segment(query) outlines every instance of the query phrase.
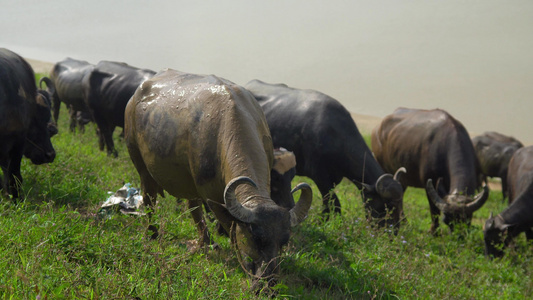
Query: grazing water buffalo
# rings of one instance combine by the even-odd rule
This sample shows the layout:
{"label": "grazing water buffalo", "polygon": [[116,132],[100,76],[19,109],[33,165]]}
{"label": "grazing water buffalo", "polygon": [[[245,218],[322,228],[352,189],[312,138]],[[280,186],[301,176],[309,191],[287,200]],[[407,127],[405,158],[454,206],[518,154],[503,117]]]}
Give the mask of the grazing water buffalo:
{"label": "grazing water buffalo", "polygon": [[126,105],[140,84],[153,76],[155,72],[150,70],[133,67],[124,63],[105,61],[101,61],[96,65],[94,69],[86,79],[85,85],[87,98],[86,102],[99,130],[99,148],[103,151],[106,146],[108,154],[115,156],[119,155],[115,149],[112,136],[116,126],[124,128],[124,113]]}
{"label": "grazing water buffalo", "polygon": [[522,232],[526,232],[526,236],[528,240],[533,240],[533,145],[517,150],[510,161],[508,170],[509,206],[502,212],[495,217],[491,216],[486,222],[484,228],[485,250],[486,255],[491,256],[499,257],[503,256],[503,249],[508,246],[513,239]]}
{"label": "grazing water buffalo", "polygon": [[[443,220],[453,231],[453,224],[459,222],[470,223],[473,212],[480,208],[487,200],[489,192],[486,184],[480,194],[472,196],[481,183],[479,163],[469,136],[463,125],[446,112],[440,109],[432,110],[422,110],[399,108],[392,114],[384,118],[381,124],[375,128],[372,134],[372,148],[377,159],[385,170],[393,170],[404,165],[409,171],[406,175],[401,177],[400,181],[404,187],[411,186],[425,188],[428,198],[433,222],[430,230],[434,234],[439,225],[439,216],[441,211],[444,215]],[[442,181],[435,190],[432,181]]]}
{"label": "grazing water buffalo", "polygon": [[263,110],[270,129],[275,147],[284,147],[294,152],[296,159],[296,174],[309,177],[315,182],[323,197],[324,213],[329,213],[333,203],[335,212],[340,213],[340,202],[332,189],[345,177],[354,182],[360,190],[364,185],[363,193],[364,203],[368,216],[379,220],[379,225],[394,224],[398,229],[403,199],[403,190],[396,177],[385,173],[376,161],[360,133],[349,112],[336,100],[322,93],[316,91],[295,89],[283,84],[269,84],[256,80],[252,80],[245,87],[251,91]]}
{"label": "grazing water buffalo", "polygon": [[501,178],[503,198],[507,197],[507,172],[510,159],[517,150],[523,147],[523,144],[519,141],[512,137],[506,136],[496,132],[485,132],[483,135],[477,136],[472,140],[481,168],[483,174],[490,177],[496,177]]}
{"label": "grazing water buffalo", "polygon": [[4,177],[0,184],[0,188],[5,188],[5,192],[12,195],[14,199],[18,199],[22,180],[20,169],[21,160],[23,155],[27,157],[35,164],[51,163],[55,157],[55,151],[50,140],[51,136],[57,133],[57,128],[51,119],[49,94],[44,91],[38,91],[35,82],[35,76],[32,68],[23,58],[8,49],[0,48],[0,164]]}
{"label": "grazing water buffalo", "polygon": [[302,190],[300,200],[291,210],[276,204],[270,196],[270,179],[274,156],[271,136],[262,111],[249,92],[229,81],[212,75],[208,76],[194,75],[166,69],[141,84],[127,105],[125,113],[125,138],[132,161],[140,175],[143,195],[149,205],[154,205],[158,192],[161,196],[164,190],[179,198],[186,198],[201,236],[200,244],[211,243],[201,209],[197,209],[204,200],[225,230],[229,232],[247,271],[258,277],[265,278],[276,272],[278,252],[288,242],[291,228],[304,220],[311,205],[312,195],[310,187],[305,184],[297,186]]}
{"label": "grazing water buffalo", "polygon": [[[78,125],[82,133],[84,130],[84,125],[88,123],[87,118],[91,119],[89,111],[85,101],[85,90],[83,84],[84,79],[92,72],[95,66],[85,61],[68,58],[55,64],[50,74],[50,78],[44,77],[40,80],[41,89],[43,81],[47,86],[47,90],[52,96],[54,120],[57,122],[59,115],[61,102],[65,103],[69,111],[70,121],[70,129],[73,133]],[[79,118],[78,115],[83,116],[85,118]]]}

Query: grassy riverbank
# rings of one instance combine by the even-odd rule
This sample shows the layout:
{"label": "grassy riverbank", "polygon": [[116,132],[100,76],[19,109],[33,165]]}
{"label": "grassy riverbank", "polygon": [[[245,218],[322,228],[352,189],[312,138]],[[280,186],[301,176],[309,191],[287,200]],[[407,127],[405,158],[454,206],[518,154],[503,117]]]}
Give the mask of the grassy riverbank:
{"label": "grassy riverbank", "polygon": [[[16,205],[4,197],[0,203],[0,271],[0,298],[5,299],[77,299],[211,299],[256,298],[249,288],[251,283],[242,270],[227,238],[214,235],[221,249],[189,253],[186,242],[198,236],[184,205],[170,196],[159,201],[154,220],[160,227],[161,237],[154,241],[148,240],[145,231],[149,221],[145,218],[118,214],[103,218],[98,216],[99,207],[108,196],[107,191],[115,191],[128,182],[140,187],[139,179],[117,130],[115,137],[119,157],[115,159],[99,151],[94,125],[90,124],[84,134],[68,132],[68,116],[63,105],[59,125],[60,133],[52,139],[58,155],[52,164],[36,166],[24,158],[22,169],[24,181],[24,200]],[[482,225],[491,212],[499,212],[506,206],[499,191],[492,191],[486,205],[474,214],[473,226],[450,233],[446,226],[442,224],[440,237],[429,235],[429,210],[424,191],[420,189],[408,189],[404,198],[404,209],[408,219],[397,236],[371,228],[364,218],[360,195],[353,184],[343,181],[336,189],[343,207],[342,216],[334,217],[327,223],[320,221],[321,201],[316,187],[309,218],[294,230],[290,243],[282,255],[281,274],[277,288],[279,298],[344,299],[348,298],[361,299],[428,299],[524,299],[533,297],[533,247],[521,235],[503,259],[491,261],[484,257]],[[302,177],[294,179],[294,184],[301,181],[313,182]]]}

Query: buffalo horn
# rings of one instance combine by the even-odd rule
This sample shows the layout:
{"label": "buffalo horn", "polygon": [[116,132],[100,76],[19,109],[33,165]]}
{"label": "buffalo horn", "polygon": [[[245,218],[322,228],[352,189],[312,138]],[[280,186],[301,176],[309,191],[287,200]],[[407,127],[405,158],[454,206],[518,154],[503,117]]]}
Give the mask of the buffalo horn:
{"label": "buffalo horn", "polygon": [[301,194],[300,199],[293,208],[289,211],[290,215],[290,223],[292,227],[297,225],[302,222],[306,218],[312,202],[312,190],[310,186],[306,183],[300,183],[291,191],[291,195],[292,194],[299,190],[302,190]]}
{"label": "buffalo horn", "polygon": [[43,90],[42,83],[45,82],[49,91],[51,95],[53,95],[55,91],[55,87],[53,82],[52,82],[50,78],[46,77],[42,77],[39,82],[39,86],[41,90],[42,88]]}
{"label": "buffalo horn", "polygon": [[428,195],[429,198],[440,211],[445,211],[448,206],[448,202],[447,204],[438,194],[433,185],[432,180],[433,179],[428,179],[426,186],[426,191]]}
{"label": "buffalo horn", "polygon": [[473,201],[467,204],[466,205],[466,209],[468,213],[472,213],[482,207],[488,198],[489,194],[489,189],[487,185],[483,185],[483,191],[479,193],[474,197]]}
{"label": "buffalo horn", "polygon": [[381,175],[376,182],[375,187],[376,190],[380,195],[384,193],[385,191],[385,189],[384,182],[386,178],[391,178],[392,180],[393,176],[390,174],[386,173],[386,174]]}
{"label": "buffalo horn", "polygon": [[403,173],[407,173],[407,172],[405,167],[400,167],[395,173],[393,177],[394,180],[398,181],[399,176]]}
{"label": "buffalo horn", "polygon": [[230,214],[238,220],[245,223],[251,223],[254,221],[255,217],[254,213],[249,209],[242,206],[240,202],[236,199],[235,190],[238,185],[245,183],[250,185],[254,187],[257,187],[255,183],[251,178],[245,176],[241,176],[233,179],[227,184],[224,193],[224,200],[226,207]]}

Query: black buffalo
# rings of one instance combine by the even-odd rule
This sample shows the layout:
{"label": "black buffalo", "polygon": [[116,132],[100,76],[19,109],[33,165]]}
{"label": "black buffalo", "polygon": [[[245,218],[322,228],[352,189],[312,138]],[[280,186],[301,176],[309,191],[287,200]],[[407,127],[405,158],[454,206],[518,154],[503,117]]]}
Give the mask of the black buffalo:
{"label": "black buffalo", "polygon": [[49,137],[57,133],[57,128],[51,119],[49,94],[45,91],[37,91],[34,72],[30,65],[19,55],[7,49],[0,48],[0,164],[4,177],[0,186],[16,200],[19,196],[22,179],[20,171],[20,166],[23,155],[27,157],[35,164],[49,163],[53,161],[56,154]]}
{"label": "black buffalo", "polygon": [[[459,222],[470,223],[473,212],[481,207],[487,199],[489,193],[486,185],[481,193],[472,198],[476,190],[481,185],[480,168],[470,137],[462,124],[445,111],[439,109],[433,110],[422,110],[399,108],[392,114],[384,118],[381,124],[375,128],[372,134],[372,148],[378,161],[387,172],[403,166],[410,171],[399,179],[404,187],[408,186],[426,188],[432,219],[431,233],[435,233],[439,225],[439,216],[441,211],[444,215],[443,220],[453,231],[453,224]],[[434,181],[440,182],[435,190]]]}
{"label": "black buffalo", "polygon": [[521,232],[525,232],[528,240],[533,240],[533,146],[529,146],[517,150],[511,159],[509,165],[507,178],[509,190],[509,206],[502,212],[495,217],[491,216],[486,222],[484,228],[485,250],[486,255],[500,257],[503,255],[503,249],[509,245],[513,238],[520,234]]}
{"label": "black buffalo", "polygon": [[474,137],[472,140],[483,174],[490,177],[496,177],[501,178],[503,198],[507,197],[507,174],[509,162],[514,153],[519,149],[523,147],[522,143],[516,139],[496,132],[485,132],[484,134]]}
{"label": "black buffalo", "polygon": [[349,112],[336,100],[322,93],[312,90],[302,90],[289,87],[283,84],[269,84],[256,80],[252,80],[245,86],[254,96],[261,106],[266,117],[275,147],[284,147],[293,152],[296,157],[296,174],[309,177],[315,182],[323,197],[324,213],[329,213],[334,205],[334,211],[340,213],[340,203],[333,189],[345,177],[352,181],[361,190],[364,185],[363,193],[364,203],[368,216],[379,220],[380,225],[395,225],[398,229],[403,200],[403,191],[395,176],[385,173],[376,161],[360,133]]}
{"label": "black buffalo", "polygon": [[103,151],[106,146],[108,154],[117,155],[112,138],[115,127],[120,127],[124,128],[124,115],[125,107],[139,85],[146,80],[150,78],[156,73],[152,70],[142,69],[130,66],[124,63],[105,61],[100,61],[85,80],[84,85],[86,89],[86,103],[98,127],[99,133],[99,148]]}
{"label": "black buffalo", "polygon": [[85,61],[68,58],[56,63],[50,73],[50,77],[43,77],[40,82],[41,88],[43,82],[47,85],[47,89],[52,96],[54,121],[58,122],[61,102],[65,103],[69,111],[70,121],[70,130],[74,132],[77,125],[83,133],[85,124],[90,121],[91,117],[85,101],[85,89],[83,85],[84,79],[94,70],[94,65]]}

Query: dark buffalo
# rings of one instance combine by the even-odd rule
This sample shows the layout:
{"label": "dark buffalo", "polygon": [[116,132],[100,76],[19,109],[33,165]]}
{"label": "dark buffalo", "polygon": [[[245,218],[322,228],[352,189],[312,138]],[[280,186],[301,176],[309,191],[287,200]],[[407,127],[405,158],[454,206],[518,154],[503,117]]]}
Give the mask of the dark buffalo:
{"label": "dark buffalo", "polygon": [[99,146],[102,151],[107,147],[107,152],[116,157],[118,153],[115,149],[112,136],[116,126],[124,128],[124,115],[125,107],[139,85],[146,80],[152,77],[155,73],[154,71],[133,67],[124,63],[105,61],[101,61],[95,67],[86,80],[85,86],[87,90],[87,95],[86,102],[98,127],[99,133]]}
{"label": "dark buffalo", "polygon": [[70,121],[70,129],[73,133],[77,125],[83,133],[84,126],[91,118],[88,108],[85,101],[86,96],[83,84],[84,79],[92,72],[95,66],[85,61],[68,58],[55,64],[50,74],[50,78],[44,77],[40,80],[41,89],[43,81],[47,86],[47,90],[52,96],[54,119],[57,123],[59,115],[61,102],[65,103],[69,111]]}
{"label": "dark buffalo", "polygon": [[365,186],[363,190],[364,203],[368,216],[379,220],[379,225],[394,224],[398,229],[403,199],[403,189],[394,176],[385,173],[376,161],[360,133],[349,112],[336,100],[322,93],[316,91],[295,89],[283,84],[269,84],[256,80],[252,80],[245,87],[252,92],[258,102],[262,107],[270,129],[275,147],[285,147],[296,155],[296,174],[309,177],[315,182],[323,197],[324,213],[329,213],[333,204],[335,212],[340,213],[340,203],[333,189],[345,177],[354,182],[359,189]]}
{"label": "dark buffalo", "polygon": [[491,216],[486,222],[484,228],[485,250],[486,255],[491,256],[499,257],[503,256],[503,249],[509,245],[514,238],[522,232],[525,232],[528,240],[533,240],[533,145],[517,150],[513,156],[509,164],[507,180],[509,189],[509,206],[502,212],[495,217]]}
{"label": "dark buffalo", "polygon": [[34,72],[30,65],[21,57],[8,49],[0,48],[0,166],[4,175],[0,188],[4,188],[7,193],[12,195],[14,199],[18,199],[22,180],[20,169],[21,160],[23,155],[27,157],[35,164],[51,163],[55,157],[55,151],[50,140],[51,136],[57,133],[57,128],[51,119],[49,94],[44,91],[37,91]]}
{"label": "dark buffalo", "polygon": [[483,135],[477,136],[472,140],[483,174],[490,177],[496,177],[501,178],[502,190],[503,198],[507,197],[507,172],[510,159],[517,150],[523,147],[522,143],[514,138],[495,132],[485,132]]}
{"label": "dark buffalo", "polygon": [[197,209],[203,202],[208,204],[218,221],[231,236],[246,270],[256,276],[267,278],[276,271],[279,252],[289,239],[291,228],[304,220],[311,205],[312,193],[308,185],[298,185],[303,190],[299,202],[290,210],[275,204],[270,195],[270,179],[274,158],[274,153],[269,129],[261,109],[247,90],[229,81],[213,76],[203,76],[183,73],[166,69],[143,83],[128,103],[125,113],[125,138],[131,158],[140,176],[143,195],[149,206],[155,203],[156,196],[165,190],[175,197],[188,199],[189,207],[200,234],[202,244],[211,243],[201,209]]}
{"label": "dark buffalo", "polygon": [[[482,192],[472,198],[477,188],[481,185],[480,167],[470,137],[462,124],[445,111],[439,109],[433,110],[423,110],[399,108],[392,114],[384,118],[381,124],[375,128],[372,134],[372,148],[377,159],[385,170],[392,171],[403,165],[410,171],[405,175],[401,177],[400,181],[404,187],[408,186],[426,188],[432,219],[431,233],[435,233],[439,225],[439,217],[441,211],[444,215],[443,220],[453,231],[453,224],[459,222],[470,223],[473,212],[480,208],[488,198],[488,188],[485,184]],[[433,181],[440,182],[435,190]]]}

